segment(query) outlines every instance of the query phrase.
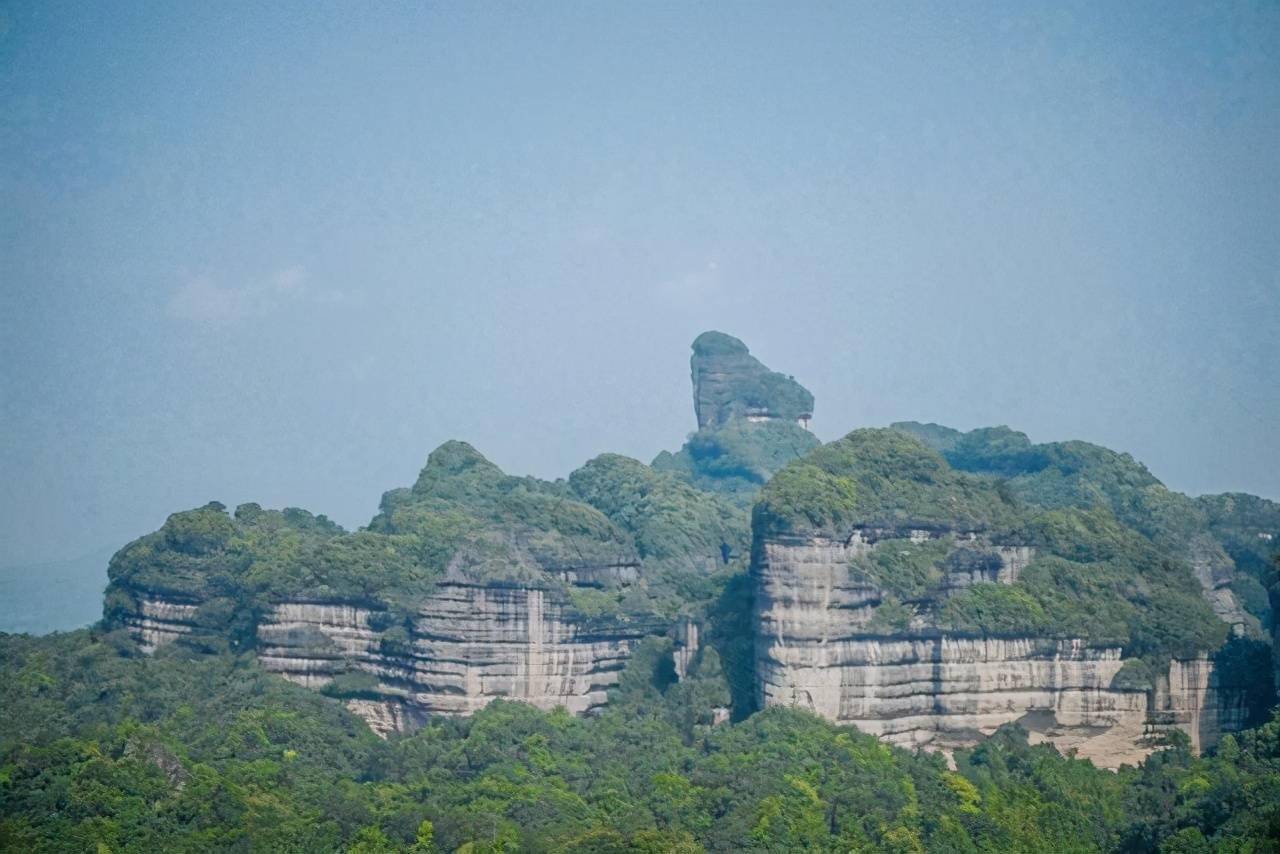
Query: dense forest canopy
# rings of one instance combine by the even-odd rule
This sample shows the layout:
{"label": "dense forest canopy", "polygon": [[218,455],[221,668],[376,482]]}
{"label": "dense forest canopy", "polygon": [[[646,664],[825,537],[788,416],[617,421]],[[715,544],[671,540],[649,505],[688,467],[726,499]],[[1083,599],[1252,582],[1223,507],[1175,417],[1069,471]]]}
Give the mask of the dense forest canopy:
{"label": "dense forest canopy", "polygon": [[725,699],[713,650],[706,651],[690,680],[673,683],[663,642],[654,641],[634,657],[604,714],[586,719],[499,701],[470,718],[442,718],[414,734],[381,741],[341,705],[262,672],[249,655],[198,655],[179,645],[144,659],[121,633],[82,631],[43,638],[0,636],[0,848],[7,850],[258,850],[384,852],[464,851],[687,852],[714,851],[1040,852],[1087,851],[1272,851],[1280,834],[1280,718],[1222,742],[1214,755],[1196,758],[1178,738],[1138,769],[1109,772],[1029,741],[1012,726],[970,751],[959,751],[952,770],[941,754],[909,752],[798,711],[775,707],[740,723],[712,727],[701,711]]}

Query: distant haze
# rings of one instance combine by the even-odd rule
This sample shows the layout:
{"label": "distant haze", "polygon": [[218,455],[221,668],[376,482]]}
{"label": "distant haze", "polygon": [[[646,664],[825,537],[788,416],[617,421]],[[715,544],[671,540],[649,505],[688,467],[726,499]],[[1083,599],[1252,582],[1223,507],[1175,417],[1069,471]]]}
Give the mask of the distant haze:
{"label": "distant haze", "polygon": [[562,477],[593,455],[612,450],[648,460],[693,429],[688,344],[706,328],[738,335],[770,368],[794,375],[816,394],[814,427],[821,439],[906,418],[970,427],[1009,423],[1039,441],[1079,437],[1132,453],[1172,487],[1193,493],[1239,490],[1280,497],[1280,6],[1273,3],[938,4],[557,4],[68,3],[18,0],[0,7],[0,565],[64,560],[116,546],[209,499],[307,507],[353,527],[369,520],[384,489],[410,484],[433,446],[462,437],[510,472]]}

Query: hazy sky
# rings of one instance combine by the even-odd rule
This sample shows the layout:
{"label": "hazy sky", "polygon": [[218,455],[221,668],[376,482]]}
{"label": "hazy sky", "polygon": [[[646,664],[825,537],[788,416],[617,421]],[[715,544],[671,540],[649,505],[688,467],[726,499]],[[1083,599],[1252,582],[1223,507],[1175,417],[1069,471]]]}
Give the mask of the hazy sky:
{"label": "hazy sky", "polygon": [[429,451],[446,438],[465,438],[510,472],[559,477],[606,449],[645,459],[679,445],[693,425],[687,345],[707,327],[737,334],[771,367],[793,374],[815,393],[819,437],[908,418],[966,427],[1007,423],[1040,440],[1083,438],[1131,452],[1173,487],[1191,492],[1245,490],[1280,498],[1280,4],[1103,3],[1085,5],[628,3],[536,4],[64,3],[0,1],[0,562],[64,558],[129,539],[206,500],[304,506],[355,527],[372,516],[382,490],[411,483]]}

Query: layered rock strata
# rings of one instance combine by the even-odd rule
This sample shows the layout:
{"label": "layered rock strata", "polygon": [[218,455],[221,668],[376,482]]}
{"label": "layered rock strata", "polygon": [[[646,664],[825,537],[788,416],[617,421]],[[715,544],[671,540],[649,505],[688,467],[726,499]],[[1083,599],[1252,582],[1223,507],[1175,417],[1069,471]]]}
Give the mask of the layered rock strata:
{"label": "layered rock strata", "polygon": [[192,632],[198,605],[154,596],[143,596],[138,600],[136,612],[125,617],[124,624],[144,651],[150,654],[159,646]]}
{"label": "layered rock strata", "polygon": [[[414,613],[404,616],[353,604],[297,601],[277,604],[257,626],[257,655],[264,668],[305,687],[344,697],[349,708],[382,734],[413,729],[431,714],[468,715],[498,698],[524,701],[543,709],[561,706],[578,715],[602,707],[635,645],[646,636],[666,632],[667,625],[652,618],[584,618],[571,612],[555,590],[535,588],[441,583]],[[191,630],[190,623],[182,623],[197,607],[143,598],[140,615],[125,622],[148,651]]]}
{"label": "layered rock strata", "polygon": [[899,631],[885,630],[874,621],[884,593],[858,566],[858,559],[873,553],[878,540],[954,536],[966,555],[959,561],[947,559],[940,594],[980,581],[1012,583],[1034,555],[1029,548],[986,544],[978,534],[860,530],[843,542],[820,537],[773,538],[757,544],[753,570],[756,584],[756,671],[759,705],[799,705],[837,723],[852,724],[897,745],[944,749],[971,746],[1006,723],[1020,722],[1035,741],[1048,741],[1108,767],[1137,762],[1152,749],[1150,737],[1174,726],[1187,732],[1197,750],[1214,744],[1221,733],[1244,726],[1243,691],[1219,684],[1209,659],[1175,661],[1152,689],[1114,687],[1123,662],[1120,648],[1091,646],[1082,640],[1023,637],[966,637],[947,635],[917,621]]}

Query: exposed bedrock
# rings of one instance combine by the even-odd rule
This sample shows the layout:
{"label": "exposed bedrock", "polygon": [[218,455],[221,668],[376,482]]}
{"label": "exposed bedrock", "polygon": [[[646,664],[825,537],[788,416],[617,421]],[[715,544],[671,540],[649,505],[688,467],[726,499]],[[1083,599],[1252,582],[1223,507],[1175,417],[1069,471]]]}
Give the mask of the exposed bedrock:
{"label": "exposed bedrock", "polygon": [[1197,579],[1200,583],[1205,597],[1217,616],[1224,621],[1242,630],[1253,629],[1260,632],[1261,627],[1257,619],[1246,612],[1230,587],[1235,577],[1235,564],[1219,544],[1207,535],[1201,534],[1192,539],[1188,547],[1187,556]]}
{"label": "exposed bedrock", "polygon": [[1020,722],[1036,741],[1048,741],[1108,767],[1137,762],[1152,750],[1149,737],[1174,726],[1188,732],[1196,750],[1212,745],[1222,733],[1242,728],[1246,716],[1243,691],[1219,685],[1211,660],[1203,658],[1173,662],[1151,689],[1114,686],[1123,663],[1120,648],[1090,646],[1085,640],[1026,637],[967,637],[944,634],[916,620],[902,632],[879,629],[873,621],[883,595],[879,587],[858,570],[856,558],[875,551],[877,540],[953,536],[968,551],[962,561],[949,560],[939,593],[977,581],[1011,583],[1034,555],[1032,549],[986,544],[979,535],[921,531],[895,532],[862,530],[844,542],[818,537],[773,538],[757,544],[754,571],[756,590],[756,667],[758,699],[762,706],[788,705],[806,708],[834,722],[851,724],[894,744],[942,749],[970,746],[1005,723]]}
{"label": "exposed bedrock", "polygon": [[814,400],[811,393],[791,377],[770,370],[750,354],[746,345],[738,339],[720,332],[711,331],[702,334],[693,342],[691,364],[695,411],[699,429],[720,427],[738,418],[753,421],[786,420],[796,422],[807,428],[813,412]]}
{"label": "exposed bedrock", "polygon": [[143,595],[137,599],[137,610],[124,618],[124,624],[146,653],[151,653],[159,646],[192,632],[198,605],[152,596]]}
{"label": "exposed bedrock", "polygon": [[[532,588],[442,583],[414,614],[404,615],[344,603],[288,602],[277,604],[257,626],[257,653],[263,667],[299,684],[343,698],[351,709],[381,734],[412,729],[432,714],[470,714],[498,698],[520,700],[547,710],[561,705],[577,715],[602,706],[635,645],[646,636],[666,632],[668,625],[651,617],[587,619],[568,612],[557,591]],[[191,630],[187,620],[196,607],[144,598],[140,617],[125,622],[148,651]]]}

